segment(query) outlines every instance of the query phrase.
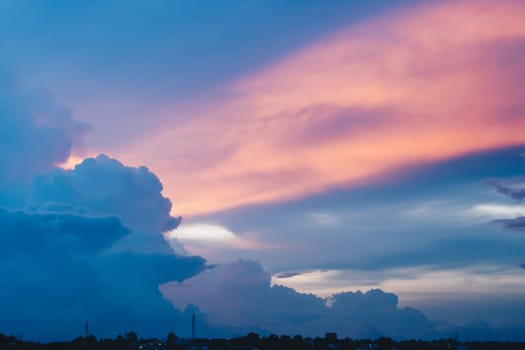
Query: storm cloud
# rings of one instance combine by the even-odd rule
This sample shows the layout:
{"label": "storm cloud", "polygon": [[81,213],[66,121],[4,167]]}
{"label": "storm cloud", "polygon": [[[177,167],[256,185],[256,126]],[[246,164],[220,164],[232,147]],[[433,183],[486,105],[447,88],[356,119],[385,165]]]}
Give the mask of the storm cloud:
{"label": "storm cloud", "polygon": [[129,233],[116,216],[94,217],[65,214],[34,214],[17,211],[0,210],[0,218],[2,255],[0,261],[2,278],[0,282],[0,320],[4,331],[16,334],[28,332],[30,337],[41,339],[54,339],[79,335],[84,320],[90,320],[95,334],[108,336],[134,329],[153,336],[171,330],[173,326],[181,322],[182,314],[173,308],[163,299],[158,290],[158,285],[173,280],[180,280],[202,271],[205,261],[198,257],[178,257],[174,255],[119,253],[111,253],[107,251],[117,241]]}
{"label": "storm cloud", "polygon": [[186,322],[187,315],[171,306],[160,293],[158,285],[171,281],[181,281],[204,270],[206,265],[205,259],[197,256],[176,256],[161,233],[176,228],[181,220],[170,215],[171,202],[161,194],[162,185],[158,178],[145,167],[128,167],[116,160],[104,155],[86,159],[73,170],[63,170],[54,166],[67,160],[73,147],[81,143],[83,135],[89,128],[86,124],[76,121],[68,109],[57,104],[46,94],[36,95],[23,94],[14,81],[5,76],[0,76],[0,206],[0,244],[2,251],[0,258],[0,322],[3,332],[25,336],[32,339],[64,339],[79,335],[86,320],[90,321],[92,331],[99,336],[111,336],[132,330],[147,335],[163,334]]}

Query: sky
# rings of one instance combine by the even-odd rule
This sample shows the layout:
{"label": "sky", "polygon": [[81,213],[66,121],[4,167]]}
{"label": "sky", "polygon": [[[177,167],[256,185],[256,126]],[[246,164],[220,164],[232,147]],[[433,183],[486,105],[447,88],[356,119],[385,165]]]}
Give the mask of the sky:
{"label": "sky", "polygon": [[133,330],[141,336],[190,335],[191,314],[197,314],[197,336],[226,337],[248,333],[322,335],[330,330],[349,337],[439,338],[458,334],[461,339],[525,340],[525,21],[525,4],[520,0],[279,1],[83,1],[0,1],[0,240],[3,253],[0,257],[0,332],[35,340],[71,339],[83,333],[86,319],[96,337],[111,337]]}

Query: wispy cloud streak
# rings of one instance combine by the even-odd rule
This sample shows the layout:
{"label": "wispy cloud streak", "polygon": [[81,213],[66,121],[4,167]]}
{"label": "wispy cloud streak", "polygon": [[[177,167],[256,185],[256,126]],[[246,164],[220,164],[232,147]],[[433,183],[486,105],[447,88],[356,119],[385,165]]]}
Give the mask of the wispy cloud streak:
{"label": "wispy cloud streak", "polygon": [[435,161],[471,152],[525,143],[525,107],[523,100],[525,65],[525,5],[519,1],[447,1],[429,4],[391,14],[346,29],[309,46],[283,60],[232,84],[214,98],[202,99],[195,108],[167,109],[161,113],[190,116],[185,124],[162,125],[162,131],[148,136],[147,140],[117,155],[128,162],[137,163],[144,159],[166,180],[167,195],[175,201],[183,214],[202,214],[240,205],[294,198],[318,192],[337,185],[350,185],[387,175],[389,170],[416,163]]}

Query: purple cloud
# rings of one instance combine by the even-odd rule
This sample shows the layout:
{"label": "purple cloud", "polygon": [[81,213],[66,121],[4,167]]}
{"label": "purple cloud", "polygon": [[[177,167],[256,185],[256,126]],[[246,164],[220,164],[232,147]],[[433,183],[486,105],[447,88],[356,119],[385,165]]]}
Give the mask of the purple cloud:
{"label": "purple cloud", "polygon": [[211,324],[230,327],[239,331],[247,331],[260,328],[270,333],[283,334],[293,334],[318,335],[328,331],[335,331],[344,336],[363,337],[386,335],[400,337],[420,337],[431,333],[433,327],[423,314],[416,310],[408,308],[399,308],[396,295],[378,290],[372,290],[365,293],[342,293],[334,295],[331,299],[331,306],[327,306],[327,300],[311,294],[300,293],[290,288],[277,285],[271,285],[270,276],[256,261],[239,260],[228,264],[221,265],[212,270],[208,270],[185,281],[181,284],[175,283],[167,284],[162,287],[163,294],[176,306],[182,309],[191,304],[197,305],[202,312],[208,315],[208,320]]}

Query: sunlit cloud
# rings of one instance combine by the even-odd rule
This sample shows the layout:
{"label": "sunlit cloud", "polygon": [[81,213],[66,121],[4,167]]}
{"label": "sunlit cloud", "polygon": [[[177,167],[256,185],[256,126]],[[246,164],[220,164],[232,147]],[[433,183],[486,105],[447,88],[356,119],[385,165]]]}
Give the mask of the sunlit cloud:
{"label": "sunlit cloud", "polygon": [[296,273],[289,277],[277,275],[272,276],[272,283],[287,286],[304,293],[312,293],[324,297],[329,297],[334,294],[345,291],[367,290],[374,288],[379,288],[391,291],[402,296],[402,302],[410,304],[411,301],[422,299],[430,299],[438,295],[442,298],[454,298],[460,295],[465,295],[482,293],[489,294],[518,294],[525,290],[525,281],[519,266],[512,267],[504,266],[492,266],[488,265],[457,269],[433,269],[432,266],[407,268],[390,269],[375,272],[358,270],[319,270]]}
{"label": "sunlit cloud", "polygon": [[[272,284],[277,285],[284,285],[293,288],[298,291],[305,293],[311,293],[323,297],[328,297],[338,292],[349,290],[356,290],[365,285],[363,284],[356,288],[355,282],[340,279],[341,275],[340,271],[336,270],[316,270],[299,273],[295,273],[290,275],[284,274],[277,274],[272,276]],[[378,283],[370,283],[370,285],[374,285]]]}
{"label": "sunlit cloud", "polygon": [[179,240],[184,241],[194,241],[215,242],[219,242],[230,241],[235,239],[235,235],[230,231],[223,227],[218,225],[206,224],[191,224],[187,225],[183,225],[179,230],[172,231],[171,235],[176,236]]}
{"label": "sunlit cloud", "polygon": [[481,218],[486,220],[505,219],[509,219],[514,218],[518,216],[525,216],[525,205],[508,205],[493,203],[486,203],[473,206],[467,212],[467,214],[475,218]]}
{"label": "sunlit cloud", "polygon": [[342,30],[226,87],[213,98],[204,98],[193,107],[163,109],[163,114],[188,117],[184,123],[162,125],[162,129],[120,152],[119,157],[132,164],[148,158],[148,163],[165,181],[165,192],[173,200],[178,213],[189,215],[208,213],[245,204],[284,200],[321,192],[338,185],[350,186],[386,178],[392,169],[441,160],[471,152],[525,143],[525,108],[523,101],[525,62],[525,4],[520,1],[440,1],[386,15]]}
{"label": "sunlit cloud", "polygon": [[78,155],[74,153],[70,155],[68,159],[64,162],[57,164],[57,168],[58,167],[64,170],[72,170],[76,167],[75,166],[81,164],[84,159],[89,158],[94,158],[99,154],[102,152],[95,153],[97,152],[91,152],[88,154],[83,154],[85,153],[78,154]]}
{"label": "sunlit cloud", "polygon": [[[164,234],[165,239],[170,243],[175,252],[186,254],[189,252],[206,256],[208,260],[213,263],[222,262],[226,258],[220,253],[231,252],[240,256],[244,255],[248,251],[252,251],[261,249],[278,248],[264,242],[256,235],[248,233],[240,235],[219,224],[211,223],[202,223],[196,222],[194,223],[182,224],[180,227]],[[231,260],[232,255],[227,253],[227,260]],[[183,245],[184,249],[180,249]]]}

